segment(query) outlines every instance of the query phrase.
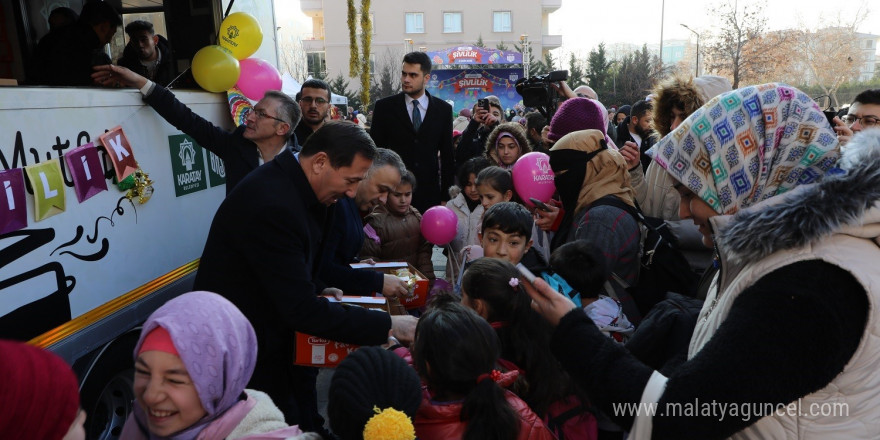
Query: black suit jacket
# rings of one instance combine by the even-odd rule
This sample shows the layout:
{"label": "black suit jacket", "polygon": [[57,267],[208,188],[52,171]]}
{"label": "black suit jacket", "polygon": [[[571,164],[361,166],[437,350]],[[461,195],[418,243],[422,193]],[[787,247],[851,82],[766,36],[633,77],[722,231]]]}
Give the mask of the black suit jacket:
{"label": "black suit jacket", "polygon": [[[653,132],[643,137],[640,147],[640,161],[642,166],[643,172],[646,172],[648,166],[652,160],[646,153],[656,142]],[[622,148],[625,142],[629,141],[635,143],[635,141],[628,129],[629,118],[626,118],[617,128],[617,135],[615,141],[618,148]]]}
{"label": "black suit jacket", "polygon": [[195,280],[195,289],[216,292],[233,302],[253,324],[258,338],[258,371],[262,362],[279,362],[290,366],[293,361],[293,331],[299,331],[336,341],[365,345],[377,345],[385,342],[392,323],[388,314],[356,307],[344,307],[317,295],[314,281],[319,270],[325,232],[324,225],[332,224],[333,207],[326,207],[318,201],[299,163],[290,150],[285,150],[272,161],[250,173],[227,197],[220,206],[213,220]]}
{"label": "black suit jacket", "polygon": [[247,126],[241,125],[231,132],[217,126],[195,113],[184,104],[177,100],[173,93],[164,87],[156,84],[150,94],[144,97],[145,102],[151,106],[156,112],[177,129],[190,136],[201,146],[217,155],[223,161],[226,174],[226,189],[227,195],[249,173],[259,166],[257,145],[242,135]]}
{"label": "black suit jacket", "polygon": [[[452,107],[444,101],[428,94],[430,100],[419,131],[415,132],[408,112],[404,92],[377,101],[370,130],[371,136],[378,147],[391,149],[399,154],[407,167],[416,177],[417,185],[412,204],[422,213],[429,208],[449,199],[448,188],[454,184],[454,155],[452,145]],[[440,155],[440,164],[437,159],[438,151]]]}

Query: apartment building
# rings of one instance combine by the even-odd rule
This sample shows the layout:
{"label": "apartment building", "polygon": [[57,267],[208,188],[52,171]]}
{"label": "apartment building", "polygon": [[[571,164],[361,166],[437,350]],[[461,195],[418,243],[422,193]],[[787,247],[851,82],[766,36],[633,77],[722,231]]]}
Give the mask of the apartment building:
{"label": "apartment building", "polygon": [[[459,0],[432,1],[422,0],[395,1],[389,0],[372,0],[370,14],[373,29],[371,51],[371,60],[374,67],[389,60],[400,60],[405,52],[412,50],[432,51],[460,45],[472,44],[481,38],[486,47],[493,48],[502,43],[511,49],[526,34],[535,60],[543,59],[543,54],[562,45],[562,36],[549,34],[549,15],[561,7],[562,0],[486,0],[478,2]],[[348,77],[350,51],[347,21],[347,2],[342,0],[301,0],[301,10],[312,19],[313,32],[310,39],[303,40],[310,73],[321,69],[333,78],[340,73]],[[355,0],[355,5],[359,12],[361,1]]]}
{"label": "apartment building", "polygon": [[878,42],[880,42],[880,35],[869,34],[865,33],[856,33],[858,40],[858,46],[862,49],[864,58],[864,63],[860,70],[859,81],[869,81],[876,75],[876,71],[878,64]]}

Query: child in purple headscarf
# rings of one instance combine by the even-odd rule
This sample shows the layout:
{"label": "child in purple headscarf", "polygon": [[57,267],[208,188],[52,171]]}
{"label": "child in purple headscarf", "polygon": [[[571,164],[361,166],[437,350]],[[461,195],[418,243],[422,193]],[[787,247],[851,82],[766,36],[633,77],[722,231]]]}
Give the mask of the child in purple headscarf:
{"label": "child in purple headscarf", "polygon": [[134,386],[135,400],[133,413],[125,423],[121,439],[280,439],[293,438],[302,439],[321,438],[314,434],[304,434],[297,426],[288,428],[280,411],[265,393],[244,389],[253,372],[257,354],[256,336],[250,323],[234,305],[219,295],[208,292],[191,292],[171,300],[154,312],[145,323],[134,352],[135,367]]}

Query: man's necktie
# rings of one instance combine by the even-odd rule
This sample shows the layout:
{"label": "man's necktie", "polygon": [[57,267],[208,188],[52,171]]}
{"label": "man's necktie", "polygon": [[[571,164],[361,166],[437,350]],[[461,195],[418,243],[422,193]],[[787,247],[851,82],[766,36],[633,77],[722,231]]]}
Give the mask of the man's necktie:
{"label": "man's necktie", "polygon": [[419,107],[419,103],[417,100],[413,100],[412,121],[414,129],[417,133],[419,131],[422,120],[421,113]]}

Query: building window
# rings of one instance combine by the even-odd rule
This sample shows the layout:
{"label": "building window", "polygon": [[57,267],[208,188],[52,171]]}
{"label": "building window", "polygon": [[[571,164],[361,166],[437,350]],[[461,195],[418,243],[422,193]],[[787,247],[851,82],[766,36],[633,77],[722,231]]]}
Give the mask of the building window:
{"label": "building window", "polygon": [[866,43],[865,48],[867,49],[871,49],[873,44],[873,40],[869,40],[871,39],[867,40],[866,39]]}
{"label": "building window", "polygon": [[462,32],[462,12],[444,12],[443,15],[443,33],[458,33]]}
{"label": "building window", "polygon": [[322,77],[326,76],[326,67],[325,52],[311,52],[306,54],[307,60],[307,65],[308,75],[315,77]]}
{"label": "building window", "polygon": [[495,11],[493,14],[493,32],[512,32],[511,11]]}
{"label": "building window", "polygon": [[424,24],[424,13],[406,13],[405,16],[405,33],[425,33]]}

